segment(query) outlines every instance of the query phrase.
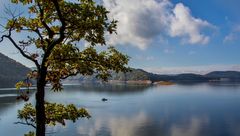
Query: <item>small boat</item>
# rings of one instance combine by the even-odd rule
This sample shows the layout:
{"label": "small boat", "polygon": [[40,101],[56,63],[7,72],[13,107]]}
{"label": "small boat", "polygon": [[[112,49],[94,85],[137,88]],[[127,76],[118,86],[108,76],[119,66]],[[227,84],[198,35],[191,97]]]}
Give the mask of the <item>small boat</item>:
{"label": "small boat", "polygon": [[104,102],[109,100],[105,98],[102,98],[103,103]]}

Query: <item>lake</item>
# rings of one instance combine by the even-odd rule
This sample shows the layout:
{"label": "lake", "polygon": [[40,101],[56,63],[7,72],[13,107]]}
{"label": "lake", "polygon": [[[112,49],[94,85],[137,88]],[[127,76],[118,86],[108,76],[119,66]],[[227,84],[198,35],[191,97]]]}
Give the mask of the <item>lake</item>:
{"label": "lake", "polygon": [[[234,83],[203,83],[201,84],[180,84],[168,86],[151,86],[117,85],[94,85],[65,86],[64,92],[57,92],[47,91],[46,99],[50,102],[59,102],[64,104],[68,104],[72,103],[77,105],[77,107],[85,107],[90,113],[93,118],[87,119],[79,119],[76,123],[68,122],[66,126],[59,126],[47,128],[47,132],[49,136],[240,136],[240,84]],[[0,89],[0,134],[3,136],[22,136],[33,128],[18,124],[14,124],[17,120],[17,110],[23,108],[24,102],[20,101],[16,101],[17,91],[12,89]],[[34,102],[34,94],[31,95],[30,102]],[[107,97],[108,101],[104,102],[100,99]]]}

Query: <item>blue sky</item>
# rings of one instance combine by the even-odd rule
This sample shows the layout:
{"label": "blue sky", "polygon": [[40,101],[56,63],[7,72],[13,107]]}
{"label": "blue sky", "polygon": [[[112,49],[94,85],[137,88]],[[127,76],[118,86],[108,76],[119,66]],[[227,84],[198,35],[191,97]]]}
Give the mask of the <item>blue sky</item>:
{"label": "blue sky", "polygon": [[[130,62],[130,66],[147,70],[151,72],[162,73],[180,73],[184,72],[205,73],[214,70],[240,70],[240,61],[237,59],[240,58],[240,44],[240,18],[238,13],[240,13],[240,0],[102,0],[102,4],[111,12],[109,17],[119,20],[118,29],[118,35],[110,36],[106,35],[108,43],[115,46],[124,53],[128,54],[131,58]],[[0,51],[6,55],[19,61],[28,66],[32,66],[33,65],[24,60],[16,54],[16,52],[8,42],[4,41],[3,43],[0,43]],[[2,11],[3,6],[0,6],[0,11]]]}

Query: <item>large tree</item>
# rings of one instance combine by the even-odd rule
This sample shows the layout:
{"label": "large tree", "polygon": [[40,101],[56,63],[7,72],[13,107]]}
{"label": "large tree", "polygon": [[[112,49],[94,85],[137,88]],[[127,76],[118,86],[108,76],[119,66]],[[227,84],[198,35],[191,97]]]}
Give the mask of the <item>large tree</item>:
{"label": "large tree", "polygon": [[[45,136],[45,125],[50,122],[47,113],[48,114],[54,114],[54,112],[48,113],[47,109],[51,111],[54,106],[62,109],[76,109],[72,104],[67,106],[52,104],[45,102],[44,98],[45,94],[45,85],[49,82],[52,86],[52,90],[57,91],[62,90],[61,80],[78,74],[87,75],[95,74],[101,79],[106,80],[109,75],[109,70],[114,71],[127,71],[128,56],[122,54],[114,48],[110,46],[107,50],[99,52],[95,49],[96,45],[106,45],[105,37],[108,31],[110,34],[115,33],[117,20],[109,20],[107,16],[108,12],[103,6],[97,4],[92,0],[78,0],[74,1],[66,0],[11,0],[12,3],[27,7],[28,12],[26,13],[17,14],[8,9],[7,12],[10,17],[4,27],[5,30],[1,37],[0,42],[7,38],[19,52],[22,56],[31,61],[36,65],[36,70],[29,74],[29,77],[34,77],[37,81],[37,85],[35,109],[31,109],[31,105],[26,105],[24,110],[19,113],[20,118],[30,119],[36,125],[29,123],[28,124],[36,127],[36,136]],[[15,35],[22,34],[26,38],[20,41],[15,39]],[[68,117],[63,116],[54,121],[60,122],[64,119],[70,119]],[[88,47],[81,46],[78,44],[84,42],[89,43]],[[80,116],[88,116],[88,114],[84,115],[85,110],[80,112],[84,112]],[[51,117],[51,119],[57,119],[52,117]]]}

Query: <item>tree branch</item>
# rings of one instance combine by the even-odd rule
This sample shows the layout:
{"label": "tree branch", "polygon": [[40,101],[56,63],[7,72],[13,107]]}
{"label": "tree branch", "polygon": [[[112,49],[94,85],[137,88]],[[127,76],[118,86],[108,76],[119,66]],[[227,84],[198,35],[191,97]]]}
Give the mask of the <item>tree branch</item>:
{"label": "tree branch", "polygon": [[13,28],[14,25],[16,20],[14,20],[14,22],[13,26],[11,26],[8,30],[8,35],[2,35],[0,41],[1,42],[2,42],[4,38],[8,38],[10,41],[14,46],[21,54],[22,56],[31,61],[34,62],[34,63],[36,66],[38,70],[40,70],[40,66],[37,60],[34,59],[25,53],[17,44],[13,39],[11,36]]}
{"label": "tree branch", "polygon": [[33,124],[28,122],[14,122],[14,124],[19,124],[31,126],[34,128],[35,128],[37,127]]}
{"label": "tree branch", "polygon": [[52,39],[54,35],[54,33],[47,24],[44,20],[44,11],[41,7],[40,3],[38,1],[37,5],[39,9],[40,13],[40,18],[41,22],[46,29],[47,29],[48,33],[50,39]]}
{"label": "tree branch", "polygon": [[65,79],[72,76],[75,76],[80,73],[78,72],[74,73],[72,73],[67,75],[63,77],[61,77],[61,79]]}
{"label": "tree branch", "polygon": [[0,40],[0,44],[4,39],[5,38],[7,38],[7,35],[2,35]]}
{"label": "tree branch", "polygon": [[43,38],[38,28],[34,29],[28,28],[22,28],[19,30],[24,31],[32,31],[36,33],[40,38],[42,41],[43,39]]}
{"label": "tree branch", "polygon": [[57,14],[61,23],[62,23],[62,25],[60,29],[60,38],[59,39],[60,41],[64,39],[65,37],[64,33],[66,26],[65,20],[63,16],[62,15],[59,5],[57,0],[53,0],[53,2],[57,12]]}
{"label": "tree branch", "polygon": [[21,54],[21,55],[29,60],[32,60],[30,61],[34,62],[38,69],[40,69],[40,65],[39,65],[38,61],[27,55],[17,44],[12,38],[11,36],[6,36],[11,42],[15,47]]}
{"label": "tree branch", "polygon": [[65,19],[63,17],[60,9],[59,4],[57,0],[52,0],[52,2],[53,2],[57,12],[57,14],[62,25],[61,26],[59,31],[60,35],[60,37],[56,40],[53,41],[49,46],[43,58],[43,62],[42,60],[43,64],[44,64],[49,56],[50,56],[52,50],[55,46],[56,45],[60,43],[64,40],[65,36],[64,32],[66,28],[66,26]]}

